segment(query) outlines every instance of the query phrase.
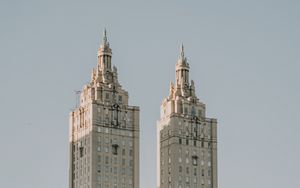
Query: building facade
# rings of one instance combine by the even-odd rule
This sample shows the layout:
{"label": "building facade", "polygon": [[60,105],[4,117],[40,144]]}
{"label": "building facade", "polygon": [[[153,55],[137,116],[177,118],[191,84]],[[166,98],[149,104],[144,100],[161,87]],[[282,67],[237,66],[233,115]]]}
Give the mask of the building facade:
{"label": "building facade", "polygon": [[217,120],[212,118],[207,118],[205,112],[205,104],[198,99],[195,93],[195,88],[193,80],[189,81],[189,65],[184,55],[184,50],[182,45],[180,55],[176,67],[176,80],[175,85],[171,82],[169,96],[164,99],[161,106],[160,120],[157,123],[157,152],[158,158],[157,163],[158,175],[157,188],[217,188]]}
{"label": "building facade", "polygon": [[98,62],[97,67],[93,69],[90,83],[84,86],[80,94],[79,106],[70,113],[69,128],[70,159],[69,184],[69,188],[139,188],[139,106],[128,106],[128,92],[123,89],[118,80],[117,68],[111,64],[112,51],[107,40],[106,31],[105,31],[102,43],[98,51]]}

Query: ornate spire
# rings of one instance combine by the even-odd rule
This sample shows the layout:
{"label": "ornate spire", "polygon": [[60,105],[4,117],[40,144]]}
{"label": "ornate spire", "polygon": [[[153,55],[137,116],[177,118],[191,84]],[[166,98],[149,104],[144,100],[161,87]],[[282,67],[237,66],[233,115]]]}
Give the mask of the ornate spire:
{"label": "ornate spire", "polygon": [[110,72],[111,74],[112,70],[111,58],[112,56],[112,51],[109,45],[109,43],[107,39],[107,33],[105,28],[103,34],[102,42],[99,49],[98,50],[97,54],[98,58],[98,72],[101,71],[102,73],[102,79],[103,81],[110,80],[111,82],[111,75],[104,75],[104,73]]}
{"label": "ornate spire", "polygon": [[180,50],[180,55],[178,60],[178,64],[187,64],[187,62],[184,52],[184,46],[182,42]]}
{"label": "ornate spire", "polygon": [[106,29],[104,29],[102,43],[101,47],[104,48],[109,47],[109,44],[107,40],[107,34]]}
{"label": "ornate spire", "polygon": [[184,48],[183,43],[182,43],[180,51],[180,59],[184,60],[185,59],[184,54]]}

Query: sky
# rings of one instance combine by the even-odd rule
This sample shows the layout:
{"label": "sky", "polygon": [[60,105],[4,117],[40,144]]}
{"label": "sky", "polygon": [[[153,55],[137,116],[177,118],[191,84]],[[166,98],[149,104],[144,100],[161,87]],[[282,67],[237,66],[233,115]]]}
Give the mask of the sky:
{"label": "sky", "polygon": [[118,69],[120,84],[129,92],[131,105],[140,106],[140,184],[141,188],[156,188],[156,123],[159,118],[159,110],[162,99],[168,95],[170,81],[174,81],[176,64],[181,43],[185,45],[185,53],[190,65],[190,76],[195,82],[197,96],[206,104],[207,116],[218,119],[218,183],[220,188],[300,187],[300,149],[299,145],[300,119],[299,113],[300,99],[300,0],[240,0],[214,1],[192,0],[188,1],[170,0],[160,1],[156,0],[144,1],[91,0],[87,1],[69,0],[0,0],[0,115],[1,125],[0,138],[0,187],[19,188],[68,188],[68,120],[69,113],[76,103],[76,97],[74,92],[90,81],[91,69],[97,65],[96,53],[102,39],[102,32],[106,27],[113,54],[113,63]]}

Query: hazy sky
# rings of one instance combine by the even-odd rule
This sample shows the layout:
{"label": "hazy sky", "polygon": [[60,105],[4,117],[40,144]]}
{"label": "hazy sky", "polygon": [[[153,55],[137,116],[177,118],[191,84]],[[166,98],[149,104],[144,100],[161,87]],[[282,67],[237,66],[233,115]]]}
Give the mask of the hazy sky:
{"label": "hazy sky", "polygon": [[140,106],[141,110],[140,178],[141,188],[156,188],[156,122],[159,117],[159,110],[162,99],[168,95],[169,82],[174,80],[175,66],[179,53],[180,44],[184,42],[186,55],[191,67],[190,76],[195,82],[197,96],[207,105],[207,115],[218,119],[218,170],[220,188],[265,188],[300,187],[300,149],[299,145],[300,119],[299,113],[300,95],[300,0],[271,0],[181,1],[177,0],[119,1],[35,0],[0,0],[0,106],[1,129],[0,134],[0,188],[68,188],[68,114],[75,104],[74,90],[78,90],[89,81],[92,68],[96,66],[96,52],[102,36],[102,31],[106,26],[113,53],[113,62],[118,68],[120,82],[130,95],[130,104]]}

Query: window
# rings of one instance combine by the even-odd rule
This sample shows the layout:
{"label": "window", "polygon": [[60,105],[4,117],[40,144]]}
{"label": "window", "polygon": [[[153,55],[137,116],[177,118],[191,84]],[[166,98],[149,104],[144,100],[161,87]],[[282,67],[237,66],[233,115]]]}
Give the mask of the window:
{"label": "window", "polygon": [[189,183],[189,177],[186,177],[186,183]]}
{"label": "window", "polygon": [[179,172],[182,172],[182,166],[179,166]]}
{"label": "window", "polygon": [[203,166],[204,165],[204,161],[202,159],[201,161],[201,165]]}
{"label": "window", "polygon": [[208,180],[208,184],[210,185],[211,184],[211,180]]}
{"label": "window", "polygon": [[189,174],[189,167],[186,167],[186,173]]}
{"label": "window", "polygon": [[129,146],[132,147],[133,145],[133,143],[131,139],[129,142]]}
{"label": "window", "polygon": [[83,154],[84,148],[82,147],[79,148],[80,152],[80,157],[83,157]]}
{"label": "window", "polygon": [[198,114],[200,118],[202,115],[202,111],[200,110],[198,110]]}
{"label": "window", "polygon": [[183,139],[179,138],[179,144],[182,144],[182,140]]}
{"label": "window", "polygon": [[113,144],[112,147],[112,153],[113,155],[117,155],[118,153],[118,147],[120,147],[116,144]]}
{"label": "window", "polygon": [[98,146],[97,149],[98,152],[102,151],[101,150],[101,146]]}
{"label": "window", "polygon": [[209,160],[208,162],[208,166],[211,166],[211,162]]}
{"label": "window", "polygon": [[106,93],[106,99],[109,99],[109,93]]}
{"label": "window", "polygon": [[129,151],[129,156],[133,156],[133,150],[131,148]]}
{"label": "window", "polygon": [[101,132],[101,127],[97,127],[97,132]]}
{"label": "window", "polygon": [[118,97],[119,103],[122,103],[122,96],[120,94]]}
{"label": "window", "polygon": [[186,139],[186,145],[189,145],[189,141],[190,140]]}
{"label": "window", "polygon": [[194,140],[194,146],[197,146],[197,142],[198,141]]}
{"label": "window", "polygon": [[192,156],[192,163],[194,166],[198,166],[197,165],[198,156]]}
{"label": "window", "polygon": [[194,116],[196,115],[195,111],[195,107],[193,106],[192,105],[191,115]]}

